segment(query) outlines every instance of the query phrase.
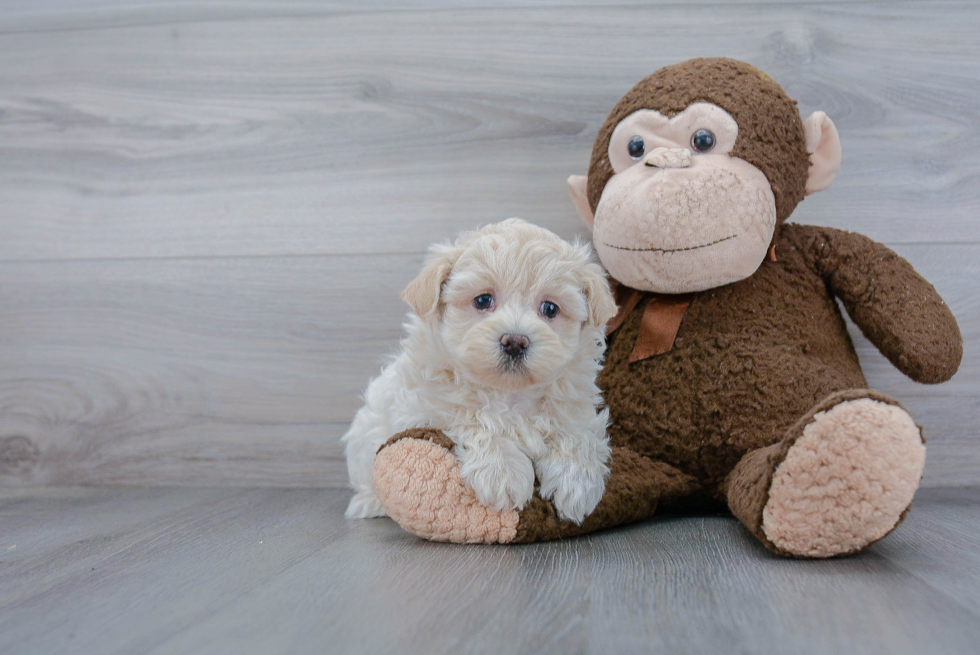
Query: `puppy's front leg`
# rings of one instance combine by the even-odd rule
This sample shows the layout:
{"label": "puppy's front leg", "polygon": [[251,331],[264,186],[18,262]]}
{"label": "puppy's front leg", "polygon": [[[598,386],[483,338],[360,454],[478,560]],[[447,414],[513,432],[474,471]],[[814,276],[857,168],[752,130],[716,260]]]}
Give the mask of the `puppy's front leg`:
{"label": "puppy's front leg", "polygon": [[460,476],[472,488],[480,502],[497,510],[522,509],[532,497],[535,477],[533,464],[528,456],[524,454],[512,440],[483,432],[457,441],[456,453],[460,463]]}
{"label": "puppy's front leg", "polygon": [[605,439],[598,439],[591,433],[586,435],[555,435],[548,453],[535,462],[540,487],[539,492],[542,498],[551,499],[560,517],[579,525],[595,508],[605,492],[605,481],[609,474],[608,462],[610,450]]}

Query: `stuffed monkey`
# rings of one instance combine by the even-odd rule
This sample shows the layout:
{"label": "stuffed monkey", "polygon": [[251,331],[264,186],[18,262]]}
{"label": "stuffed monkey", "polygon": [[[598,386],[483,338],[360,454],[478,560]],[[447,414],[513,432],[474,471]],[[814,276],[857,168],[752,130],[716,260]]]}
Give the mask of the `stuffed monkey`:
{"label": "stuffed monkey", "polygon": [[869,340],[901,371],[919,383],[943,383],[956,372],[962,355],[962,339],[954,317],[934,288],[897,254],[861,234],[785,222],[804,196],[829,187],[839,168],[841,151],[835,124],[821,111],[803,121],[794,101],[766,74],[747,64],[729,59],[697,59],[661,69],[638,83],[615,106],[596,137],[588,175],[568,179],[573,201],[592,232],[596,252],[615,283],[619,313],[608,327],[606,360],[599,380],[610,415],[611,472],[601,503],[580,525],[560,520],[552,504],[536,495],[526,507],[501,512],[482,506],[460,479],[450,440],[438,431],[420,428],[396,435],[379,452],[374,470],[376,490],[389,515],[409,531],[430,540],[488,543],[522,543],[578,535],[650,517],[658,512],[726,507],[772,552],[796,557],[830,557],[861,551],[893,530],[908,511],[925,463],[925,446],[919,427],[899,402],[868,387],[837,300]]}

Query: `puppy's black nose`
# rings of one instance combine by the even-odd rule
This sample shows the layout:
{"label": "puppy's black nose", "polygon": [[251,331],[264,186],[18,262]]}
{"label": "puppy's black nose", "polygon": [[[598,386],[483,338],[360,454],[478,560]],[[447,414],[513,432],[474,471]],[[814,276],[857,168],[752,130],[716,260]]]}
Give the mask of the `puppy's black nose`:
{"label": "puppy's black nose", "polygon": [[530,345],[530,340],[526,335],[506,333],[502,336],[500,341],[502,349],[506,355],[512,358],[518,358],[524,355],[526,350]]}

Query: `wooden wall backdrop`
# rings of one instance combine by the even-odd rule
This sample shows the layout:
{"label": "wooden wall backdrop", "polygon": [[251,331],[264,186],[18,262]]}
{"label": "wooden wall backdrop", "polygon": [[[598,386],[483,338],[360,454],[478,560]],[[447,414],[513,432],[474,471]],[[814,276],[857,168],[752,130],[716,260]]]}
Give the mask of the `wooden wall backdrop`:
{"label": "wooden wall backdrop", "polygon": [[188,4],[134,0],[26,0],[0,3],[0,480],[4,484],[344,485],[340,437],[358,405],[359,391],[397,341],[405,308],[396,295],[419,267],[426,244],[483,223],[518,215],[570,237],[583,231],[565,192],[565,176],[585,171],[594,134],[612,105],[634,82],[661,66],[695,56],[725,55],[750,61],[781,82],[806,114],[820,108],[835,118],[844,146],[844,167],[832,189],[804,201],[794,220],[857,230],[894,247],[938,287],[959,318],[967,345],[962,369],[952,382],[934,388],[904,380],[863,338],[858,345],[873,385],[907,402],[930,438],[925,485],[980,483],[980,229],[980,5],[973,2],[701,3],[614,5],[533,2],[325,3],[261,0]]}

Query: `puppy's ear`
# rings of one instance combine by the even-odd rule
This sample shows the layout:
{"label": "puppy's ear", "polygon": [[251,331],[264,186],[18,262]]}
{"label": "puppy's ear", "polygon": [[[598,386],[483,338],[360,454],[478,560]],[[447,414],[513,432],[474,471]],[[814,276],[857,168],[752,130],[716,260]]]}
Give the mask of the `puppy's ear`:
{"label": "puppy's ear", "polygon": [[597,264],[591,263],[584,267],[585,281],[584,288],[587,298],[589,313],[589,322],[594,328],[604,325],[618,313],[618,308],[603,269]]}
{"label": "puppy's ear", "polygon": [[404,290],[401,294],[402,299],[409,305],[416,314],[423,318],[428,318],[438,309],[442,286],[448,278],[454,264],[460,253],[460,249],[452,245],[446,244],[438,244],[430,247],[429,256],[421,272]]}

